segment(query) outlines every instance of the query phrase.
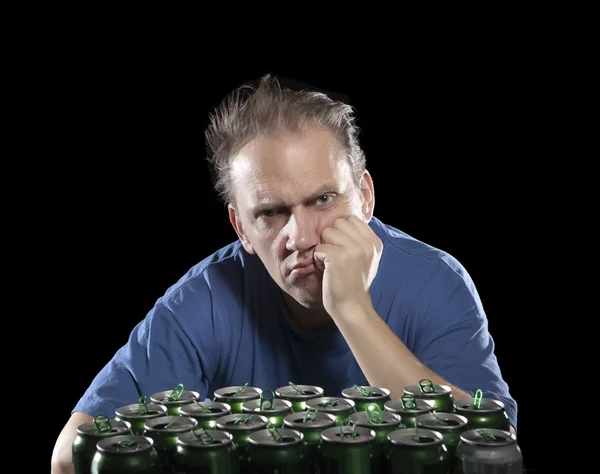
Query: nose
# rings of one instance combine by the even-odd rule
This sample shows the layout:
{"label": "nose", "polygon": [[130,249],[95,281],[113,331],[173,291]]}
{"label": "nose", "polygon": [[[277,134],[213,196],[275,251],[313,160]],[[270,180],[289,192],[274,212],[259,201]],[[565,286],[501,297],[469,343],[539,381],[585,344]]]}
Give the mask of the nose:
{"label": "nose", "polygon": [[317,218],[310,212],[304,209],[294,210],[286,226],[287,237],[286,248],[291,251],[302,251],[307,250],[317,245],[320,241]]}

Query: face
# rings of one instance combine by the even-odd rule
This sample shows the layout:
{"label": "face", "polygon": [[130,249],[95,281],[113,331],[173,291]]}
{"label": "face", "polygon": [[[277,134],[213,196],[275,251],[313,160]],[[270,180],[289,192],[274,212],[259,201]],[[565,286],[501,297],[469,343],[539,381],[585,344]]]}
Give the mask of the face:
{"label": "face", "polygon": [[229,206],[229,214],[231,222],[246,251],[259,257],[278,286],[302,305],[308,307],[321,303],[322,291],[322,272],[316,269],[313,263],[314,247],[321,242],[321,234],[324,228],[332,226],[336,219],[354,215],[368,222],[372,216],[374,200],[373,185],[369,174],[366,170],[358,186],[353,179],[350,167],[335,136],[327,130],[312,128],[301,134],[287,134],[272,138],[261,138],[248,143],[233,159],[232,175],[235,191],[235,206]]}

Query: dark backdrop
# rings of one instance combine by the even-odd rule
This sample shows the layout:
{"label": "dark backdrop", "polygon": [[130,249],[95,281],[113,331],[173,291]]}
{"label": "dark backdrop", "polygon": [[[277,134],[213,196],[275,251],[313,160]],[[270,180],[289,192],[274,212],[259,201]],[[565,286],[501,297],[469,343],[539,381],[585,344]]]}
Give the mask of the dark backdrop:
{"label": "dark backdrop", "polygon": [[543,415],[543,399],[535,389],[546,380],[534,351],[539,350],[544,317],[539,309],[545,295],[535,287],[540,276],[538,251],[540,223],[532,211],[540,198],[534,174],[526,165],[529,154],[536,148],[538,119],[543,116],[535,82],[523,71],[524,61],[497,53],[487,57],[453,56],[394,71],[372,64],[359,67],[341,64],[317,65],[307,59],[282,68],[277,62],[244,67],[204,65],[163,53],[119,50],[118,54],[104,54],[99,50],[75,63],[69,61],[44,99],[58,114],[47,112],[48,146],[59,153],[51,164],[54,174],[51,193],[38,203],[54,235],[47,248],[47,284],[52,287],[50,304],[59,321],[50,352],[57,362],[52,365],[53,384],[62,394],[55,400],[47,454],[74,404],[97,372],[126,340],[131,329],[147,312],[158,297],[192,265],[235,237],[224,210],[214,194],[204,160],[203,128],[210,112],[227,91],[268,71],[347,97],[358,112],[361,139],[375,184],[376,198],[375,215],[416,237],[453,254],[467,267],[481,295],[503,373],[519,406],[519,438],[526,464],[534,468],[547,466],[539,437],[550,423]]}

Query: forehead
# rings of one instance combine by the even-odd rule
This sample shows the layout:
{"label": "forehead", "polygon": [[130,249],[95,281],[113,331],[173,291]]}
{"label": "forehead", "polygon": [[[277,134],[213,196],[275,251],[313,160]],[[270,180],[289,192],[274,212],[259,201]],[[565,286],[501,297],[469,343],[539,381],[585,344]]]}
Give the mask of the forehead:
{"label": "forehead", "polygon": [[232,176],[238,204],[246,203],[250,205],[267,200],[294,200],[309,196],[324,186],[341,187],[351,178],[350,167],[345,159],[341,145],[334,135],[329,130],[312,128],[300,133],[288,133],[273,137],[266,137],[253,140],[240,150],[232,162]]}

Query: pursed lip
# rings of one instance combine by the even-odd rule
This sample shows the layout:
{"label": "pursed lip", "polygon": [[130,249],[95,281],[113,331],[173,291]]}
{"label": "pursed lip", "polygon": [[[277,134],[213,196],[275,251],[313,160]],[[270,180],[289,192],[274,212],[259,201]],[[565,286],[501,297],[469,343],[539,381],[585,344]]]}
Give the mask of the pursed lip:
{"label": "pursed lip", "polygon": [[305,261],[296,263],[296,264],[289,268],[289,273],[291,273],[295,270],[308,267],[309,266],[314,264],[313,259]]}

